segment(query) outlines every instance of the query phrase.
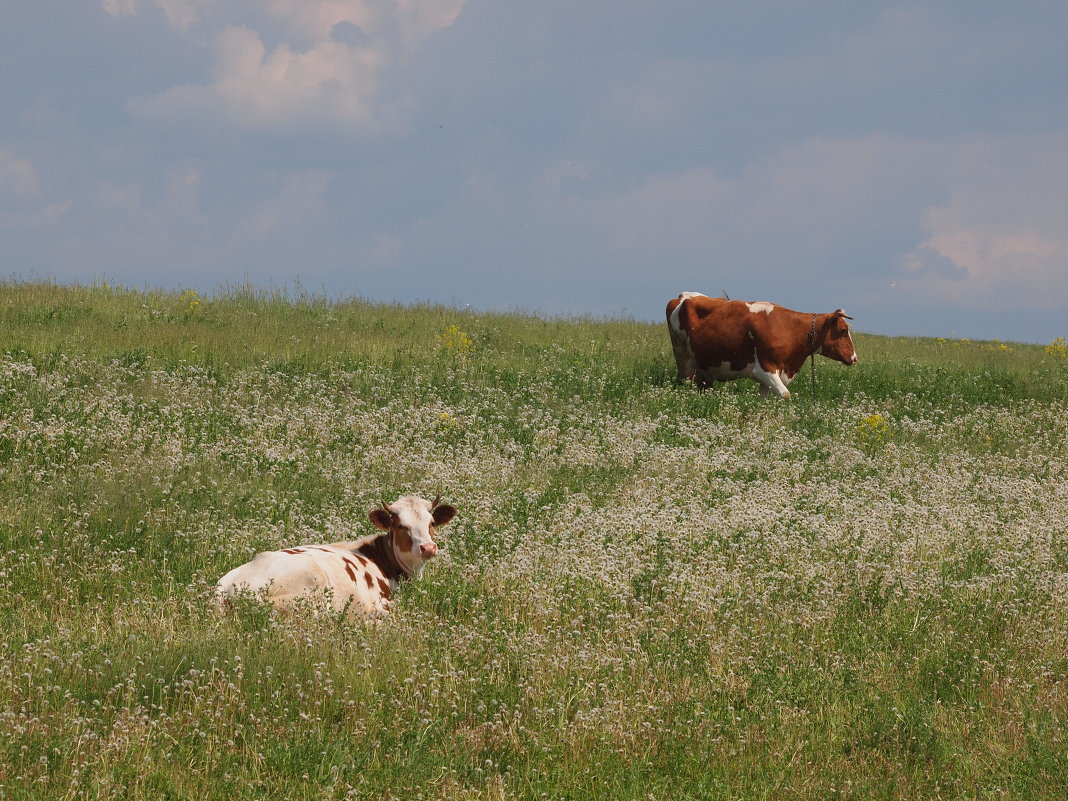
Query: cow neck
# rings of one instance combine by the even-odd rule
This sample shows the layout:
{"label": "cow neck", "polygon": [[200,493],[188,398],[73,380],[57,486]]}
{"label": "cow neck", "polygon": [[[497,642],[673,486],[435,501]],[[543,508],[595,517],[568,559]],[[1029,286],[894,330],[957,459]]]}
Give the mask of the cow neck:
{"label": "cow neck", "polygon": [[356,549],[356,552],[363,555],[375,563],[388,580],[394,581],[411,576],[397,559],[394,553],[392,531],[381,535]]}
{"label": "cow neck", "polygon": [[817,327],[818,315],[813,315],[808,337],[808,355],[814,354],[818,349],[817,344],[818,336]]}
{"label": "cow neck", "polygon": [[[818,335],[817,332],[817,320],[819,315],[813,315],[809,336],[808,357],[810,360],[813,394],[815,397],[816,387],[816,378],[815,373],[816,369],[816,365],[814,357],[818,349],[817,342]],[[804,361],[804,355],[800,363],[802,366]]]}
{"label": "cow neck", "polygon": [[[787,357],[783,366],[791,377],[797,375],[804,364],[805,360],[811,357],[819,350],[819,333],[817,329],[818,315],[814,315],[812,321],[805,335],[803,347],[791,351]],[[800,328],[794,328],[796,332]]]}

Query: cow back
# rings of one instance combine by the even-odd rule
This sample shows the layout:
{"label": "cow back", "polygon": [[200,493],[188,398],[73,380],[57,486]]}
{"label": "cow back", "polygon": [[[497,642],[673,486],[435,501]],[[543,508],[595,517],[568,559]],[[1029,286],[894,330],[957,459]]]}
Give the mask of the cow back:
{"label": "cow back", "polygon": [[350,548],[358,543],[337,543],[330,545],[309,545],[258,554],[253,560],[230,571],[218,581],[217,593],[220,601],[224,602],[242,593],[260,595],[279,608],[292,606],[302,598],[315,605],[324,601],[336,612],[346,611],[357,616],[374,616],[387,610],[392,586],[374,562]]}

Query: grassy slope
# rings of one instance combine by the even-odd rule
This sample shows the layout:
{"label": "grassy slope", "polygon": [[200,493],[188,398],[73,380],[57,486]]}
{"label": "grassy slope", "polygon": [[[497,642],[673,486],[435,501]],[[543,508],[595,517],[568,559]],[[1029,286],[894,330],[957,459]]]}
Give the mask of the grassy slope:
{"label": "grassy slope", "polygon": [[[0,728],[0,798],[646,798],[1062,798],[1068,785],[1065,751],[1068,536],[1068,370],[1037,346],[856,337],[861,364],[849,369],[821,359],[814,393],[805,368],[790,403],[761,402],[751,382],[706,392],[673,385],[673,363],[663,327],[623,321],[551,320],[237,293],[211,301],[188,296],[11,283],[0,289],[0,472]],[[460,509],[444,559],[406,591],[389,623],[371,627],[342,620],[274,618],[259,608],[219,621],[208,604],[213,579],[260,549],[366,533],[365,510],[383,497],[440,490]],[[452,324],[471,338],[471,350],[438,339]]]}

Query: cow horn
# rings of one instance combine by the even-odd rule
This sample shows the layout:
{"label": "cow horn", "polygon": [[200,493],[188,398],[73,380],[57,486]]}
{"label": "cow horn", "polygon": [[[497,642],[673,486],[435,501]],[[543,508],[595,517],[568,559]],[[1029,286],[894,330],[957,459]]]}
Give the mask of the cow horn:
{"label": "cow horn", "polygon": [[441,501],[441,495],[439,491],[435,497],[431,504],[431,510],[435,509]]}
{"label": "cow horn", "polygon": [[388,513],[392,514],[392,510],[389,504],[383,500],[382,502],[381,500],[381,505],[382,509]]}

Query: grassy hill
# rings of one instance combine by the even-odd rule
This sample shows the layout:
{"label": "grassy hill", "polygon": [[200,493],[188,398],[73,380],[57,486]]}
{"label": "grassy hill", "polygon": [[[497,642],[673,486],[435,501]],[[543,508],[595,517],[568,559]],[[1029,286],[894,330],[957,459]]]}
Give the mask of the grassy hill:
{"label": "grassy hill", "polygon": [[[1068,777],[1068,361],[1056,347],[857,335],[857,367],[818,360],[814,388],[806,365],[789,402],[760,399],[752,381],[701,391],[677,384],[665,327],[629,321],[564,320],[292,297],[240,288],[219,297],[7,282],[0,294],[0,733],[0,799],[592,799],[1065,798]],[[273,615],[255,606],[220,620],[209,603],[216,578],[263,549],[370,534],[366,510],[403,492],[440,492],[461,512],[446,532],[444,556],[404,590],[390,619],[379,625]]]}

